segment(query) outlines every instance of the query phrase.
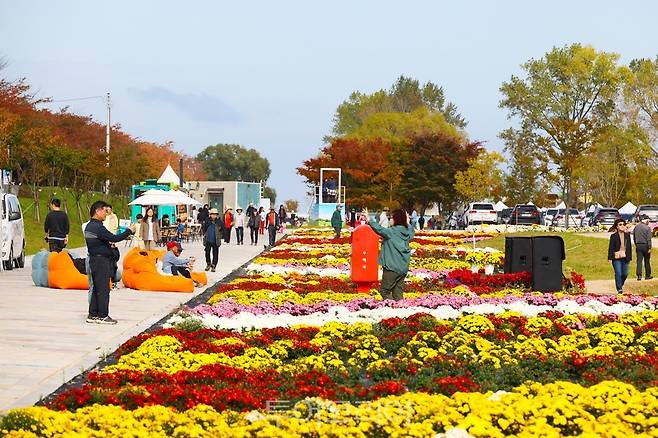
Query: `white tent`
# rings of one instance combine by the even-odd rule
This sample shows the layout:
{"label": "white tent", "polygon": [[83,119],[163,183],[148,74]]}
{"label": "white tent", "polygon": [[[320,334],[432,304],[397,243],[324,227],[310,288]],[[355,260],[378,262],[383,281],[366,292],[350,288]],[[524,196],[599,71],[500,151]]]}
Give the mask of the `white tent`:
{"label": "white tent", "polygon": [[530,201],[526,204],[529,205],[536,205],[531,201]]}
{"label": "white tent", "polygon": [[157,181],[158,184],[172,184],[176,185],[180,184],[180,179],[171,166],[168,164],[166,168],[160,177]]}
{"label": "white tent", "polygon": [[504,209],[509,207],[502,202],[503,201],[498,201],[494,206],[494,210],[498,212],[498,211],[502,211]]}
{"label": "white tent", "polygon": [[634,214],[637,208],[634,204],[629,201],[624,206],[619,209],[619,213],[622,214]]}
{"label": "white tent", "polygon": [[129,205],[140,205],[144,206],[151,205],[201,205],[201,203],[182,192],[177,190],[172,190],[168,191],[164,190],[150,189],[136,199],[129,203]]}
{"label": "white tent", "polygon": [[560,201],[562,202],[555,208],[560,209],[566,209],[566,205],[564,201]]}

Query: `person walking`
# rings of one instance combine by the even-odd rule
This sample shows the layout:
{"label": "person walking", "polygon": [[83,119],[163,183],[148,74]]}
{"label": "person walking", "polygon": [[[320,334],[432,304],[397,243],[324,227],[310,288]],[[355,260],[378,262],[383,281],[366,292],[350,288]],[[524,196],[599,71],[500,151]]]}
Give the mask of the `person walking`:
{"label": "person walking", "polygon": [[634,227],[633,234],[633,239],[635,243],[637,261],[636,270],[637,280],[641,282],[642,276],[642,265],[644,264],[645,277],[646,281],[652,279],[651,264],[650,260],[652,245],[652,234],[649,226],[650,218],[646,215],[642,215],[638,224]]}
{"label": "person walking", "polygon": [[233,225],[234,220],[234,216],[232,212],[232,207],[228,206],[227,205],[224,215],[223,219],[224,223],[224,240],[226,244],[230,243],[231,233]]}
{"label": "person walking", "polygon": [[136,215],[136,228],[134,238],[136,242],[139,249],[145,249],[144,241],[142,238],[141,234],[141,230],[144,220],[143,215],[140,213]]}
{"label": "person walking", "polygon": [[204,224],[209,218],[209,208],[208,204],[204,204],[203,207],[201,207],[197,213],[196,218],[199,224]]}
{"label": "person walking", "polygon": [[143,220],[142,226],[140,228],[141,237],[144,243],[144,249],[149,251],[155,249],[156,245],[162,238],[160,227],[156,216],[153,207],[148,207],[146,211],[146,216]]}
{"label": "person walking", "polygon": [[285,208],[283,204],[281,204],[279,210],[279,224],[282,225],[286,223],[287,217],[287,213]]}
{"label": "person walking", "polygon": [[617,294],[623,293],[623,287],[627,277],[629,264],[632,259],[632,250],[630,234],[626,232],[626,222],[622,219],[616,219],[612,228],[613,234],[610,236],[608,252],[608,259],[611,263],[615,274],[615,283]]}
{"label": "person walking", "polygon": [[373,219],[369,221],[369,225],[383,240],[379,259],[379,263],[383,269],[383,275],[380,288],[380,292],[384,300],[393,300],[398,301],[403,298],[403,291],[404,281],[409,269],[411,251],[410,250],[409,243],[415,234],[415,230],[409,225],[409,218],[406,212],[400,209],[396,209],[392,214],[393,226],[389,228],[383,226]]}
{"label": "person walking", "polygon": [[261,218],[254,208],[249,216],[248,222],[248,226],[250,230],[251,245],[257,245],[258,241],[259,230],[261,227]]}
{"label": "person walking", "polygon": [[265,224],[266,220],[266,213],[262,205],[259,209],[257,214],[260,216],[260,225],[259,234],[264,235]]}
{"label": "person walking", "polygon": [[421,215],[418,219],[418,225],[420,230],[422,231],[424,229],[425,221],[424,216]]}
{"label": "person walking", "polygon": [[244,229],[246,220],[245,216],[241,207],[237,207],[235,217],[236,237],[238,245],[244,245]]}
{"label": "person walking", "polygon": [[251,217],[252,212],[256,212],[256,208],[254,207],[252,202],[249,202],[248,208],[246,209],[245,213],[247,218]]}
{"label": "person walking", "polygon": [[135,233],[135,224],[131,224],[130,228],[119,234],[113,234],[102,225],[108,213],[108,204],[103,201],[95,201],[90,208],[91,219],[85,229],[85,239],[88,253],[92,292],[86,322],[102,324],[114,324],[118,322],[109,316],[110,280],[113,260],[115,256],[110,243],[120,242]]}
{"label": "person walking", "polygon": [[224,221],[219,218],[219,211],[215,208],[209,210],[209,220],[205,222],[204,229],[204,235],[203,242],[205,250],[206,267],[205,270],[208,271],[215,272],[219,256],[219,250],[225,230]]}
{"label": "person walking", "polygon": [[334,239],[339,239],[340,237],[342,225],[342,220],[341,207],[342,207],[339,203],[336,207],[336,209],[333,213],[331,219],[331,225],[334,229],[335,233],[335,235]]}
{"label": "person walking", "polygon": [[70,229],[70,225],[68,216],[65,212],[61,211],[61,202],[58,198],[53,198],[50,203],[50,211],[45,218],[44,227],[45,237],[49,245],[49,252],[60,252],[68,245],[68,237]]}
{"label": "person walking", "polygon": [[119,221],[117,215],[113,211],[113,206],[108,204],[107,209],[107,214],[103,224],[105,228],[113,234],[117,234],[119,227]]}
{"label": "person walking", "polygon": [[276,233],[280,225],[279,218],[280,217],[275,211],[274,207],[271,207],[269,212],[266,217],[266,226],[268,230],[269,238],[269,246],[270,248],[275,245],[276,239]]}
{"label": "person walking", "polygon": [[410,225],[415,229],[416,229],[418,221],[418,214],[416,210],[417,209],[414,209],[410,217]]}

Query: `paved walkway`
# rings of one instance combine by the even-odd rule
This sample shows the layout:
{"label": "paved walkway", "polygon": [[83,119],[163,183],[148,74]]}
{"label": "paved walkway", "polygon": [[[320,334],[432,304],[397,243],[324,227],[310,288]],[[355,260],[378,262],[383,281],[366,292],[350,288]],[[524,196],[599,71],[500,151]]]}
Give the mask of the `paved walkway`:
{"label": "paved walkway", "polygon": [[[0,273],[0,340],[1,344],[0,367],[0,411],[13,407],[29,406],[54,391],[61,385],[82,372],[94,366],[103,356],[111,353],[122,343],[145,330],[177,307],[206,289],[200,287],[193,293],[142,292],[123,288],[111,292],[110,315],[119,321],[115,326],[91,324],[84,323],[87,313],[87,291],[61,290],[35,287],[31,279],[31,257],[27,257],[25,268]],[[233,243],[221,247],[220,262],[216,273],[209,273],[209,286],[217,282],[263,250],[263,246],[238,246]],[[197,256],[197,271],[205,267],[202,244],[198,241],[184,244],[184,256]],[[123,254],[129,249],[121,243],[119,247]],[[76,251],[82,256],[86,251]]]}

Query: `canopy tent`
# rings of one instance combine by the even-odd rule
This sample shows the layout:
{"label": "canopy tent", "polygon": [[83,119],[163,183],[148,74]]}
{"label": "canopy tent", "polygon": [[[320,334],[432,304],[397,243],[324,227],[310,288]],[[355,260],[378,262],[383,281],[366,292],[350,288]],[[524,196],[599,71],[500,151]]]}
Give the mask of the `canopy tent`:
{"label": "canopy tent", "polygon": [[158,184],[169,184],[180,185],[180,179],[171,166],[168,164],[166,168],[160,177],[157,181]]}
{"label": "canopy tent", "polygon": [[598,204],[594,204],[590,205],[588,209],[587,208],[587,212],[594,212],[597,208],[601,208],[602,206],[601,204],[597,203]]}
{"label": "canopy tent", "polygon": [[629,201],[624,206],[619,209],[619,213],[622,214],[634,214],[637,208],[634,204]]}
{"label": "canopy tent", "polygon": [[530,201],[526,204],[529,205],[536,205],[531,201]]}
{"label": "canopy tent", "polygon": [[503,210],[504,209],[509,207],[502,202],[503,201],[498,201],[494,206],[494,210],[498,212]]}
{"label": "canopy tent", "polygon": [[559,205],[555,208],[560,209],[566,209],[566,205],[564,201],[561,201]]}
{"label": "canopy tent", "polygon": [[150,189],[142,194],[142,195],[128,204],[130,205],[152,206],[161,205],[202,205],[200,202],[190,197],[186,194],[178,190],[172,190],[168,191],[164,190]]}

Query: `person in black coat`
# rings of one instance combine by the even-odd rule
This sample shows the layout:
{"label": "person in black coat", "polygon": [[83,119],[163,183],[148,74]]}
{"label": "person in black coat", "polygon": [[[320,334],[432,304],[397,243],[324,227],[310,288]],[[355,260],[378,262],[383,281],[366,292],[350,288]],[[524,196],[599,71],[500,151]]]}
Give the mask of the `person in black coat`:
{"label": "person in black coat", "polygon": [[613,233],[610,237],[608,252],[608,259],[612,264],[615,276],[615,284],[618,295],[623,293],[623,287],[628,275],[629,264],[632,259],[632,247],[630,234],[626,232],[626,222],[622,219],[616,219],[612,228]]}

